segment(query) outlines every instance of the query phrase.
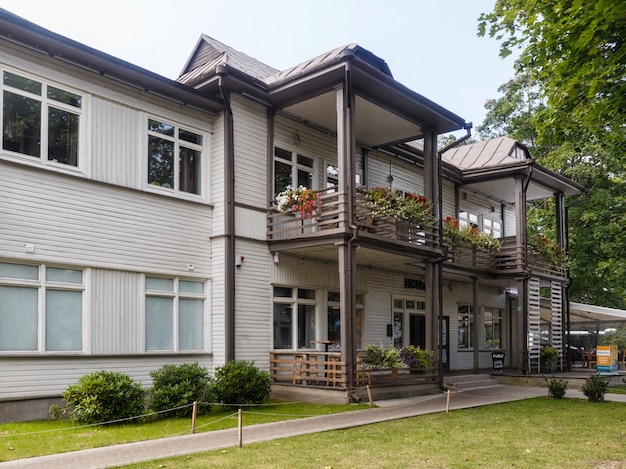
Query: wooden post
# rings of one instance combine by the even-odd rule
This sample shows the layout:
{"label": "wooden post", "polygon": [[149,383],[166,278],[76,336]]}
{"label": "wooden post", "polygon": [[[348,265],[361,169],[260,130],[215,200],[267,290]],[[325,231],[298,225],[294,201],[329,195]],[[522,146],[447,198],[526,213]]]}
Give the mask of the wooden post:
{"label": "wooden post", "polygon": [[369,405],[372,406],[373,406],[373,401],[371,391],[369,383],[366,387],[367,392],[369,401]]}
{"label": "wooden post", "polygon": [[197,402],[195,401],[193,402],[192,413],[192,424],[191,422],[192,427],[191,430],[192,434],[195,434],[196,419],[197,413]]}
{"label": "wooden post", "polygon": [[447,393],[447,397],[446,408],[446,412],[447,414],[449,410],[450,398],[450,391],[448,388]]}
{"label": "wooden post", "polygon": [[243,422],[242,417],[242,409],[238,409],[238,447],[241,448],[242,446],[243,427],[242,422]]}

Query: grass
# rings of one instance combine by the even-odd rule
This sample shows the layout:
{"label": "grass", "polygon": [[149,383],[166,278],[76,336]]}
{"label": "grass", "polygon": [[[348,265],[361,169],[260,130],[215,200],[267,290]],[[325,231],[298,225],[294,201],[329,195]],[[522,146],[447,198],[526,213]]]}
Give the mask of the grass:
{"label": "grass", "polygon": [[148,468],[185,469],[204,468],[333,468],[461,468],[466,469],[513,468],[626,468],[626,406],[622,403],[611,402],[591,403],[582,399],[569,399],[557,400],[543,397],[508,403],[427,415],[341,430],[314,434],[247,445],[242,448],[233,448],[127,466],[135,469]]}
{"label": "grass", "polygon": [[[120,425],[86,426],[75,425],[66,420],[54,420],[19,423],[10,423],[0,424],[0,462],[44,455],[146,440],[186,434],[191,434],[191,419],[164,419],[145,423],[139,422]],[[367,404],[333,405],[319,405],[303,403],[284,403],[273,401],[268,405],[251,409],[245,413],[245,425],[251,425],[304,417],[342,412],[367,408]],[[237,427],[237,411],[214,407],[210,414],[198,416],[196,426],[196,433]]]}
{"label": "grass", "polygon": [[[542,397],[507,403],[426,415],[337,431],[326,432],[247,445],[242,448],[232,448],[127,466],[133,468],[261,468],[436,468],[580,468],[594,467],[610,469],[626,467],[626,405],[618,402],[591,403],[584,399],[568,399],[558,400]],[[53,421],[0,425],[0,461],[159,437],[189,432],[190,421],[169,419],[151,423],[103,427],[79,428],[63,431],[56,430],[70,426],[67,421]],[[246,425],[311,415],[338,412],[367,407],[363,405],[327,406],[304,404],[288,404],[258,408],[244,416]],[[238,417],[231,411],[216,412],[199,418],[197,424],[201,431],[235,427]],[[48,433],[18,436],[12,434],[53,429]]]}

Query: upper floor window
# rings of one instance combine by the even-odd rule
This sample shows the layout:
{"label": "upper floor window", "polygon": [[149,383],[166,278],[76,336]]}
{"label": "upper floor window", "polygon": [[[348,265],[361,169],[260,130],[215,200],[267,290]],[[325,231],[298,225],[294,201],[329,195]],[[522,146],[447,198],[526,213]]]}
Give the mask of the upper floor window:
{"label": "upper floor window", "polygon": [[483,222],[483,232],[490,234],[495,238],[502,238],[502,224],[498,221],[492,220],[484,217]]}
{"label": "upper floor window", "polygon": [[470,226],[478,229],[479,218],[477,214],[464,211],[459,213],[458,221],[460,226]]}
{"label": "upper floor window", "polygon": [[288,186],[294,187],[305,186],[303,187],[313,188],[314,164],[314,159],[276,147],[274,154],[274,194],[276,195],[286,190]]}
{"label": "upper floor window", "polygon": [[145,307],[145,349],[149,351],[204,351],[205,295],[205,282],[201,281],[184,280],[176,278],[165,278],[147,277],[145,286],[146,290]]}
{"label": "upper floor window", "polygon": [[460,226],[469,226],[478,229],[485,233],[492,235],[495,238],[502,238],[502,222],[488,218],[484,216],[479,216],[478,214],[465,211],[459,213],[458,221]]}
{"label": "upper floor window", "polygon": [[195,194],[201,194],[201,167],[203,136],[200,134],[173,124],[153,119],[148,119],[148,170],[147,179],[149,184],[180,192]]}
{"label": "upper floor window", "polygon": [[0,352],[77,352],[83,350],[83,295],[84,287],[82,270],[35,265],[6,263],[0,263]]}
{"label": "upper floor window", "polygon": [[45,82],[12,72],[4,71],[2,86],[3,111],[2,118],[3,137],[2,148],[7,151],[40,159],[40,161],[75,166],[79,166],[79,139],[83,99],[81,95]]}

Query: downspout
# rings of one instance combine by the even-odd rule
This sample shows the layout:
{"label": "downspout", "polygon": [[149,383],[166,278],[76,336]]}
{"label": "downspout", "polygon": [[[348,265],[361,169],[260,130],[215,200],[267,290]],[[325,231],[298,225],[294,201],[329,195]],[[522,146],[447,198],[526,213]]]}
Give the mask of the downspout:
{"label": "downspout", "polygon": [[234,204],[235,194],[234,165],[234,135],[233,116],[230,101],[230,97],[224,86],[224,77],[227,71],[219,69],[218,74],[218,86],[225,104],[224,129],[224,151],[225,155],[224,174],[224,218],[225,228],[224,235],[226,240],[224,257],[225,261],[225,280],[224,327],[225,336],[224,341],[225,363],[235,359],[235,212]]}
{"label": "downspout", "polygon": [[[438,283],[439,287],[438,316],[438,370],[439,388],[446,389],[443,376],[444,372],[443,353],[443,325],[444,321],[443,302],[443,265],[447,256],[447,252],[437,260],[438,266]],[[464,129],[466,130],[466,134],[437,152],[438,182],[437,180],[439,194],[438,199],[438,222],[439,244],[442,248],[444,246],[443,239],[443,222],[442,218],[443,210],[443,174],[442,154],[465,141],[471,137],[471,130],[473,126],[471,122],[465,124]],[[458,185],[455,188],[455,204],[458,209]],[[448,361],[450,356],[448,352]]]}

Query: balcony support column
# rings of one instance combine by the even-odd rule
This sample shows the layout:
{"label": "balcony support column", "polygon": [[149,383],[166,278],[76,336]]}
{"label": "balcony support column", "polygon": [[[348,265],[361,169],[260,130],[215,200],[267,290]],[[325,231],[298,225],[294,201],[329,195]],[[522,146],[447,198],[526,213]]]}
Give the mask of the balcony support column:
{"label": "balcony support column", "polygon": [[[352,230],[355,192],[355,160],[356,156],[355,123],[355,100],[352,88],[350,62],[345,64],[343,85],[336,88],[338,172],[338,192],[343,195],[339,202],[341,210],[344,214],[348,229]],[[342,374],[349,389],[355,387],[356,347],[356,249],[353,243],[354,235],[337,246],[339,266],[340,302],[340,331],[341,359],[345,364]]]}
{"label": "balcony support column", "polygon": [[[528,272],[526,276],[522,277],[517,280],[518,286],[518,295],[517,318],[519,325],[516,341],[520,355],[519,369],[522,373],[529,373],[529,350],[528,337],[529,333],[528,310]],[[529,271],[528,260],[527,231],[527,202],[526,191],[530,175],[517,177],[515,180],[515,190],[516,202],[515,206],[516,212],[516,243],[521,251],[522,259],[518,259],[518,265],[523,265],[525,273]]]}

